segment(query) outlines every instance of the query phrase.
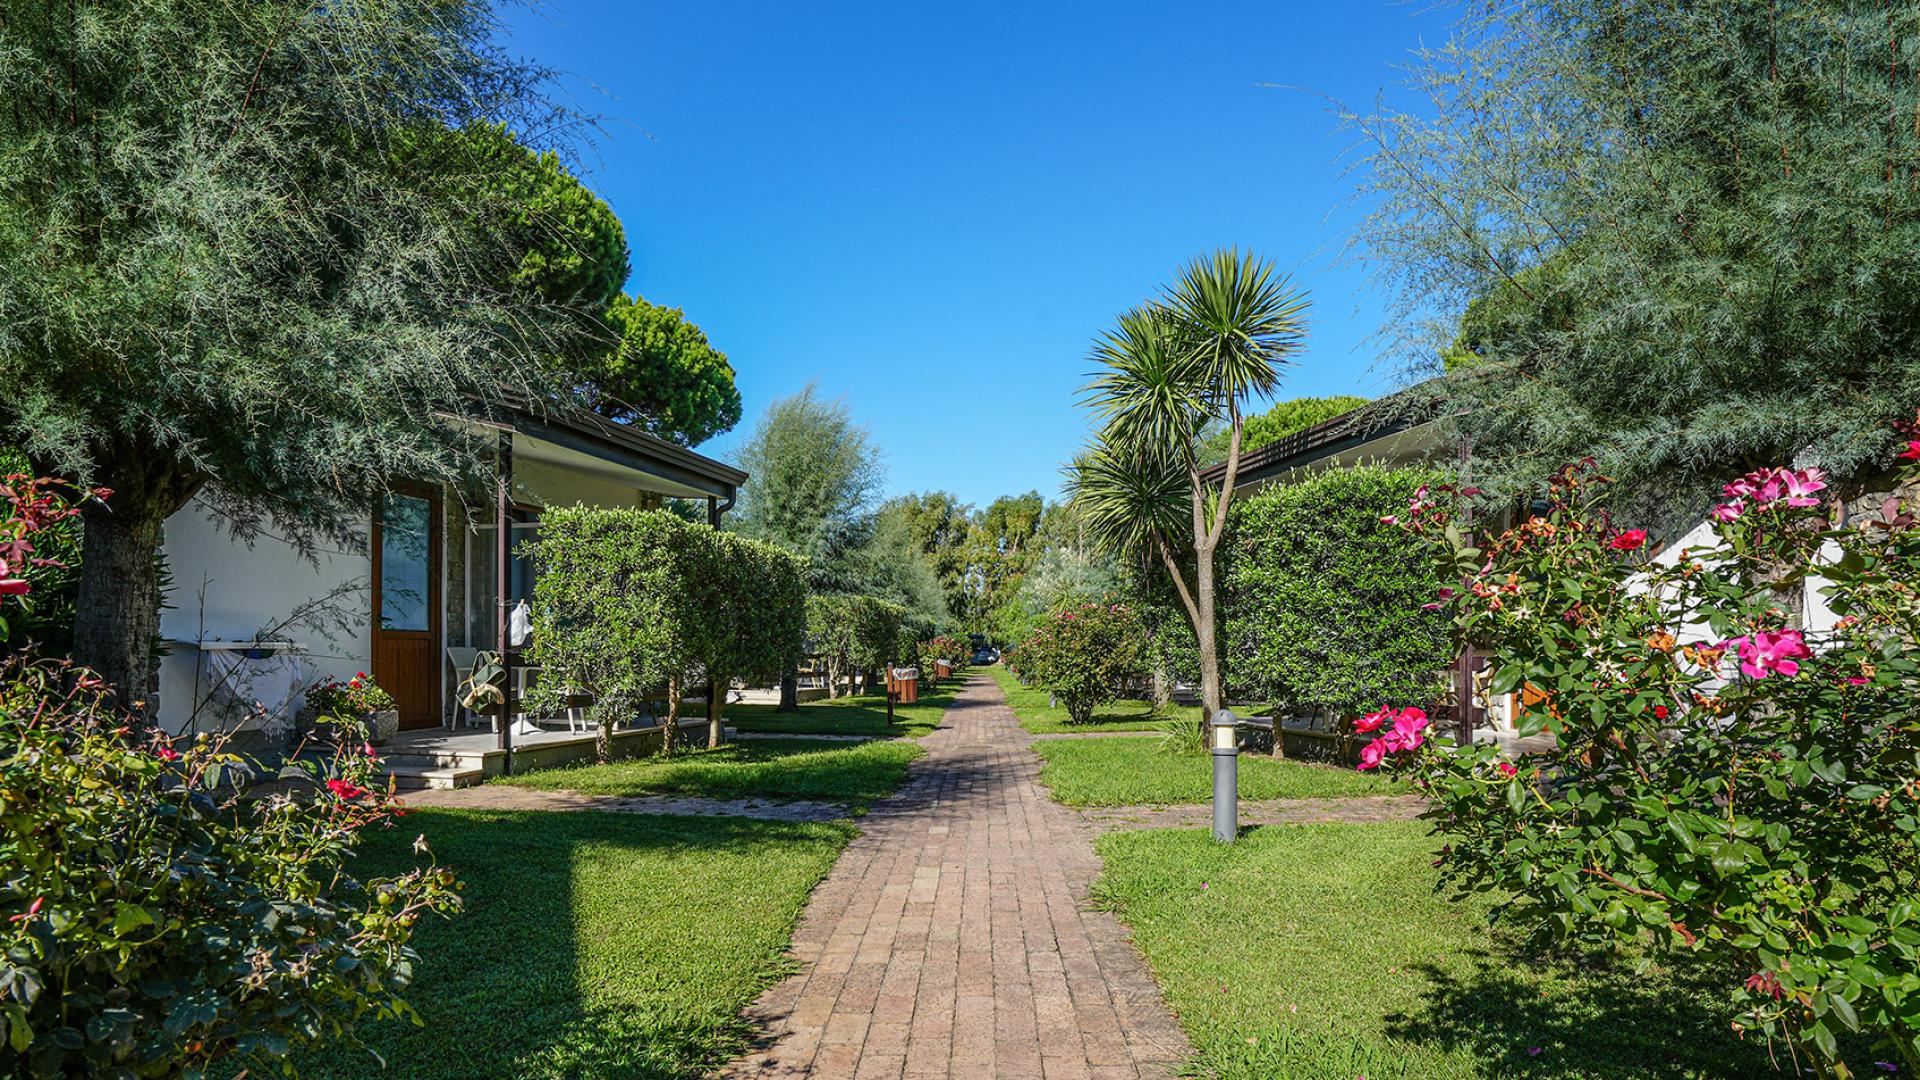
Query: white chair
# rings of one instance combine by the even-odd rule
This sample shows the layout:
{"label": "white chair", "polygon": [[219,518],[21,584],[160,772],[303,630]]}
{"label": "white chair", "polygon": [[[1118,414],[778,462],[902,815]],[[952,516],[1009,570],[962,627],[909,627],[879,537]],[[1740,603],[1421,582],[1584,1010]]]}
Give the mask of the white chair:
{"label": "white chair", "polygon": [[[456,691],[472,677],[479,650],[474,648],[448,647],[446,653],[448,663],[453,673]],[[470,726],[479,726],[480,717],[460,703],[457,696],[449,723],[449,727]]]}

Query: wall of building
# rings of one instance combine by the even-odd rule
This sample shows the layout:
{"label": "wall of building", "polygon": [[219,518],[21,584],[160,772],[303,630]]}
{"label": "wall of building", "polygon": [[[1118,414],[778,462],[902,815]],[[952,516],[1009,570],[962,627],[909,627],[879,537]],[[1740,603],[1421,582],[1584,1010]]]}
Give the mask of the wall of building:
{"label": "wall of building", "polygon": [[205,639],[256,640],[263,635],[304,645],[301,665],[308,677],[348,677],[370,665],[370,561],[366,553],[329,545],[308,558],[279,536],[263,534],[248,542],[229,536],[216,514],[197,499],[171,517],[165,525],[164,549],[171,585],[161,617],[161,637],[170,644],[159,668],[160,721],[169,731],[208,730],[222,725],[211,704],[199,650],[187,644]]}

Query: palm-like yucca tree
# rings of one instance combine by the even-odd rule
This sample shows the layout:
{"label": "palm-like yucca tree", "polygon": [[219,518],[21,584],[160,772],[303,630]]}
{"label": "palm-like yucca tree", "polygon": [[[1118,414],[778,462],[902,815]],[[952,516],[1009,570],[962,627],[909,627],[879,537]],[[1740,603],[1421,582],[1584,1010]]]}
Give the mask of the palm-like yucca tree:
{"label": "palm-like yucca tree", "polygon": [[[1209,717],[1223,706],[1216,620],[1214,554],[1223,535],[1239,467],[1244,405],[1251,397],[1270,397],[1303,341],[1306,300],[1268,261],[1235,249],[1224,249],[1191,262],[1155,301],[1126,313],[1096,341],[1091,356],[1102,366],[1086,387],[1087,401],[1101,419],[1093,446],[1069,467],[1069,489],[1093,536],[1115,554],[1157,557],[1168,571],[1194,630],[1199,647],[1204,711]],[[1231,432],[1223,479],[1217,490],[1205,481],[1197,447],[1207,426],[1224,420]],[[1190,535],[1193,557],[1190,571],[1175,547]]]}

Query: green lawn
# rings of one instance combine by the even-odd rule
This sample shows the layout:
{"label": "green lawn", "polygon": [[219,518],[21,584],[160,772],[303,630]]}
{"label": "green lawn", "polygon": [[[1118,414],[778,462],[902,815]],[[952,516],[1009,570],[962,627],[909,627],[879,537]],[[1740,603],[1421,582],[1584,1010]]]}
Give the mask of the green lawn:
{"label": "green lawn", "polygon": [[[1051,788],[1054,800],[1073,806],[1202,804],[1211,800],[1211,757],[1205,754],[1176,755],[1159,752],[1159,736],[1146,737],[1040,740],[1032,745],[1045,761],[1040,780]],[[1242,754],[1239,765],[1239,792],[1242,799],[1321,798],[1406,793],[1406,786],[1376,775],[1339,767],[1272,758],[1257,754]]]}
{"label": "green lawn", "polygon": [[772,705],[732,705],[726,711],[727,722],[742,732],[790,734],[888,735],[922,736],[936,729],[958,690],[959,680],[949,680],[940,690],[923,694],[915,704],[895,706],[895,725],[887,726],[885,696],[865,695],[801,703],[799,713],[781,713]]}
{"label": "green lawn", "polygon": [[904,781],[908,763],[925,753],[917,743],[900,739],[841,744],[805,739],[744,740],[713,750],[682,749],[669,758],[654,757],[535,771],[491,781],[497,783],[551,790],[562,789],[597,795],[627,796],[671,794],[724,798],[816,799],[861,806],[888,795]]}
{"label": "green lawn", "polygon": [[1215,844],[1204,831],[1154,830],[1112,833],[1097,842],[1106,868],[1095,895],[1127,921],[1197,1049],[1197,1072],[1224,1080],[1400,1080],[1499,1077],[1586,1078],[1747,1077],[1773,1074],[1762,1046],[1733,1038],[1724,1006],[1729,976],[1693,971],[1693,983],[1659,966],[1642,971],[1595,956],[1546,960],[1522,957],[1507,939],[1486,929],[1484,903],[1453,904],[1433,894],[1432,839],[1420,823],[1268,827],[1251,831],[1231,848]]}
{"label": "green lawn", "polygon": [[388,1061],[384,1070],[366,1053],[343,1048],[300,1062],[302,1074],[315,1077],[389,1076],[438,1080],[480,1077],[677,1079],[705,1074],[740,1051],[749,1033],[738,1012],[788,968],[783,955],[802,904],[854,831],[846,825],[599,813],[494,813],[420,809],[371,842],[358,870],[389,874],[416,864],[407,847],[420,832],[464,883],[465,911],[448,920],[424,921],[415,940],[422,958],[407,998],[425,1020],[423,1029],[395,1021],[368,1024],[361,1036]]}
{"label": "green lawn", "polygon": [[995,664],[984,669],[1007,695],[1010,706],[1024,728],[1035,734],[1095,731],[1150,731],[1166,720],[1175,717],[1198,719],[1199,708],[1174,707],[1156,712],[1150,702],[1131,699],[1121,700],[1096,710],[1092,719],[1084,725],[1071,724],[1065,707],[1049,706],[1049,693],[1042,689],[1024,687],[1004,666]]}

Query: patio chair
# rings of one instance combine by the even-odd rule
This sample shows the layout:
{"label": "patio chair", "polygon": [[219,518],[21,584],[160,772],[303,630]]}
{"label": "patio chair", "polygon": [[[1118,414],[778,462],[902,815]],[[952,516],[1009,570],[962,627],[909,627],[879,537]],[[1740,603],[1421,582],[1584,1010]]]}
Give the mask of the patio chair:
{"label": "patio chair", "polygon": [[472,726],[481,726],[481,717],[463,703],[461,689],[472,679],[480,650],[475,648],[449,647],[445,650],[448,663],[454,676],[456,691],[454,708],[449,727]]}

